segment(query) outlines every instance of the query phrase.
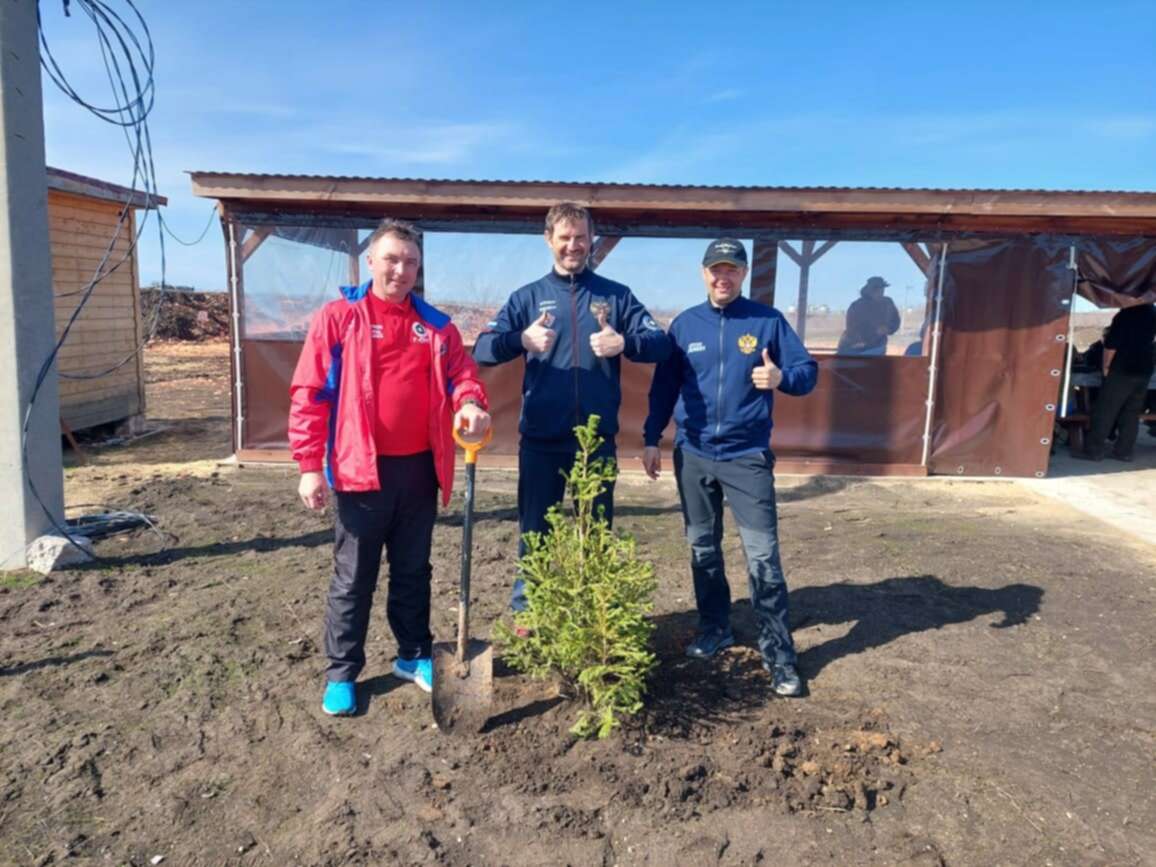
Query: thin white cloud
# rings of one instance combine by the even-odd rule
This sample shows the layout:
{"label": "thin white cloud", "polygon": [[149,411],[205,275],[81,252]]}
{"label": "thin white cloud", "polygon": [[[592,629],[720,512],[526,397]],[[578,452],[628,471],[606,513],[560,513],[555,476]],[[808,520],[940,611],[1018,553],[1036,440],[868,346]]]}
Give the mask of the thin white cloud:
{"label": "thin white cloud", "polygon": [[1112,140],[1129,141],[1142,140],[1156,136],[1156,116],[1134,115],[1136,116],[1113,116],[1088,119],[1081,122],[1080,127],[1081,131],[1102,138]]}
{"label": "thin white cloud", "polygon": [[695,174],[704,166],[716,165],[742,148],[742,134],[738,132],[697,134],[680,130],[672,134],[649,150],[609,170],[601,179],[626,183],[683,183],[688,175]]}
{"label": "thin white cloud", "polygon": [[703,102],[710,103],[731,102],[739,100],[744,94],[742,90],[731,88],[716,91],[707,95]]}
{"label": "thin white cloud", "polygon": [[[794,160],[806,159],[812,163],[818,153],[839,151],[844,165],[849,153],[894,153],[899,173],[905,158],[951,151],[962,165],[998,161],[1009,153],[1031,151],[1074,136],[1132,144],[1156,137],[1156,115],[1085,115],[1075,120],[1058,112],[1007,112],[944,114],[903,114],[866,116],[812,113],[788,115],[740,124],[722,133],[713,131],[709,123],[694,128],[685,124],[673,129],[647,149],[601,173],[605,180],[648,183],[728,183],[741,184],[769,182],[750,175],[752,165],[780,169]],[[810,178],[809,183],[863,183],[864,178],[830,179]]]}
{"label": "thin white cloud", "polygon": [[321,151],[340,155],[360,157],[385,166],[401,164],[418,165],[465,165],[475,159],[479,152],[498,146],[514,137],[515,130],[512,125],[501,123],[477,122],[473,123],[453,123],[411,127],[364,137],[351,138],[336,136],[322,138]]}

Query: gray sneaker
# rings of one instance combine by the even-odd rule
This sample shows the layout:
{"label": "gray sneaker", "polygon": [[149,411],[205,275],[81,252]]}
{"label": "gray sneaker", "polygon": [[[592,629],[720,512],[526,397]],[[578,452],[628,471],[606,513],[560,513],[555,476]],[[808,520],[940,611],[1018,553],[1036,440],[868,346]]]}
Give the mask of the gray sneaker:
{"label": "gray sneaker", "polygon": [[704,659],[711,658],[721,651],[735,645],[733,634],[730,630],[714,629],[700,632],[686,650],[686,655],[691,658]]}
{"label": "gray sneaker", "polygon": [[802,695],[803,689],[802,681],[794,665],[771,665],[765,662],[763,667],[771,673],[771,688],[777,695],[785,697],[797,697]]}

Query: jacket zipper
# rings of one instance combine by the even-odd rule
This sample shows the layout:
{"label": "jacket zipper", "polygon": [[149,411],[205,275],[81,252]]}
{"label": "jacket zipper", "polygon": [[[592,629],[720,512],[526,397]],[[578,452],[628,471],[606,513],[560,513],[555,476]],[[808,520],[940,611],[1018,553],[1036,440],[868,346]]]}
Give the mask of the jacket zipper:
{"label": "jacket zipper", "polygon": [[572,347],[572,360],[575,427],[584,423],[580,416],[580,406],[579,385],[580,381],[579,370],[580,360],[578,346],[578,314],[576,298],[576,286],[573,273],[570,277],[570,296],[572,320],[571,337]]}
{"label": "jacket zipper", "polygon": [[369,467],[380,491],[381,483],[377,468],[377,449],[374,434],[374,426],[376,422],[376,397],[373,381],[373,365],[372,320],[370,314],[370,303],[367,297],[361,300],[360,316],[353,319],[359,330],[357,337],[361,348],[359,366],[361,396],[368,426],[368,436],[372,458]]}
{"label": "jacket zipper", "polygon": [[719,308],[719,343],[718,347],[719,359],[717,394],[716,405],[716,416],[715,449],[717,454],[718,442],[721,432],[724,365],[724,340],[725,310]]}

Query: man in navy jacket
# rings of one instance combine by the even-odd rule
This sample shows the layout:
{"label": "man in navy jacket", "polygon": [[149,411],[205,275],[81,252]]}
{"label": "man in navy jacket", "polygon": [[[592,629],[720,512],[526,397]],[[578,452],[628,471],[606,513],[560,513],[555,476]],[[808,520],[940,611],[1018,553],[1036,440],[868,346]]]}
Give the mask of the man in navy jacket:
{"label": "man in navy jacket", "polygon": [[[567,202],[552,207],[545,218],[545,239],[553,254],[554,266],[546,276],[515,291],[475,344],[475,358],[483,367],[525,357],[520,424],[518,503],[520,532],[519,558],[526,550],[520,534],[548,531],[545,517],[549,507],[561,501],[565,491],[563,473],[569,473],[578,445],[572,430],[594,413],[600,417],[598,433],[606,441],[598,456],[614,458],[621,395],[620,374],[621,355],[635,362],[656,363],[670,355],[670,340],[627,287],[597,275],[587,266],[593,238],[593,223],[586,208]],[[613,484],[594,505],[603,508],[608,523],[613,521]],[[520,578],[515,583],[512,607],[520,611],[526,606]]]}
{"label": "man in navy jacket", "polygon": [[780,561],[773,473],[774,458],[769,446],[775,389],[797,397],[811,392],[817,379],[817,365],[779,311],[741,296],[741,287],[747,273],[747,254],[740,241],[725,238],[712,242],[704,255],[702,272],[708,301],[682,312],[671,325],[670,334],[674,347],[670,358],[656,367],[649,397],[649,412],[644,429],[644,469],[654,479],[662,469],[658,442],[673,413],[677,428],[674,456],[675,472],[691,554],[691,565],[699,619],[699,633],[687,650],[689,657],[708,658],[735,643],[730,625],[731,598],[722,555],[723,499],[731,505],[748,561],[750,600],[759,626],[759,646],[775,692],[788,697],[803,694],[788,619],[788,592]]}

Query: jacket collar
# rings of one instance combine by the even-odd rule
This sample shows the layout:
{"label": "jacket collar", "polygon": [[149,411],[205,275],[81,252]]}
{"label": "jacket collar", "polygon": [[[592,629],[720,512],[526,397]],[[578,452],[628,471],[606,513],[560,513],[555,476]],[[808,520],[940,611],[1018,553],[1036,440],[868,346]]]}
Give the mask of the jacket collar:
{"label": "jacket collar", "polygon": [[708,299],[703,302],[701,306],[708,314],[720,316],[731,317],[741,314],[745,305],[746,297],[741,294],[728,304],[723,307],[717,307]]}
{"label": "jacket collar", "polygon": [[[430,304],[419,294],[411,292],[409,296],[414,310],[420,318],[435,329],[440,330],[446,327],[451,321],[450,317]],[[340,287],[341,294],[351,303],[355,303],[365,298],[372,290],[372,278],[359,285],[345,285]]]}
{"label": "jacket collar", "polygon": [[554,287],[569,289],[572,281],[574,285],[581,287],[588,285],[590,281],[591,272],[588,267],[573,276],[562,276],[555,269],[551,268],[545,279]]}

